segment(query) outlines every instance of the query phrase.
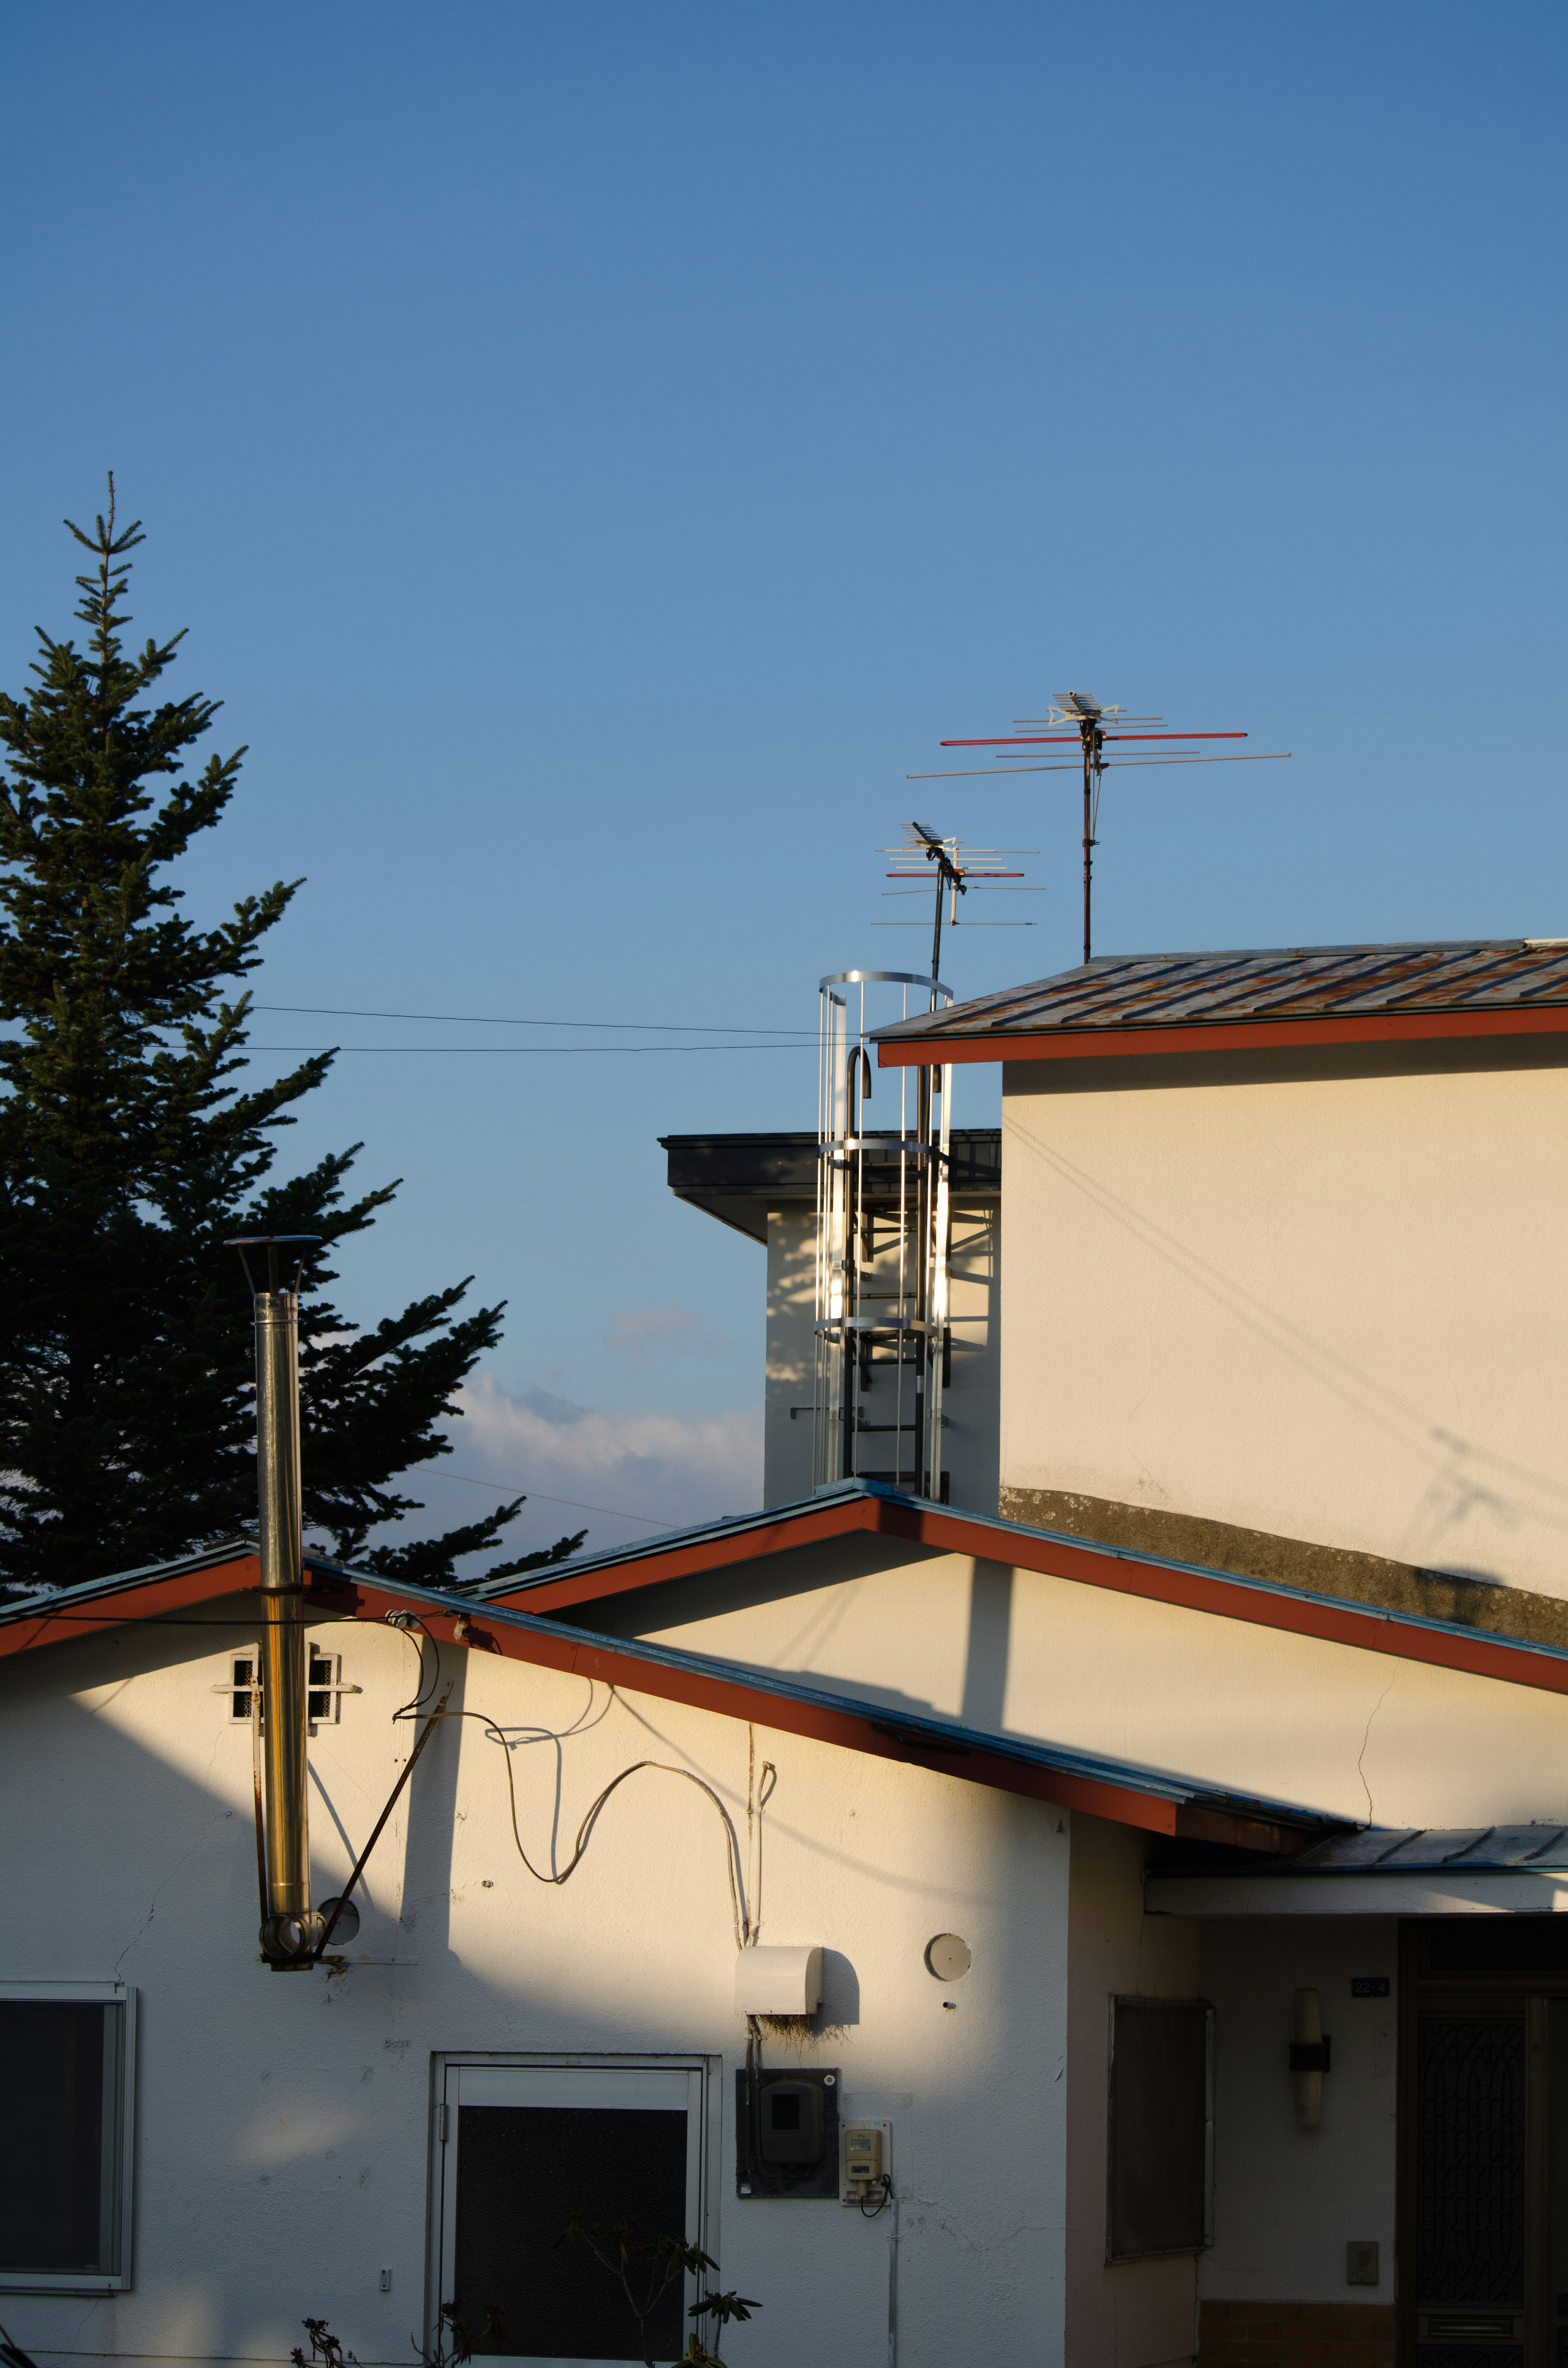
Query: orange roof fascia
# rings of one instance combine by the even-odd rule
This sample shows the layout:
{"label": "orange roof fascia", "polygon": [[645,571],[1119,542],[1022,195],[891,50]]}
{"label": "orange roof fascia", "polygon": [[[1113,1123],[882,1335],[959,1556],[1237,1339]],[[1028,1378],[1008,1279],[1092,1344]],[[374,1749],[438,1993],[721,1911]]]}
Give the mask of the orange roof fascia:
{"label": "orange roof fascia", "polygon": [[[647,1661],[610,1639],[586,1644],[578,1635],[483,1622],[483,1608],[445,1610],[421,1604],[420,1623],[434,1641],[557,1670],[945,1775],[1159,1833],[1242,1841],[1242,1846],[1289,1852],[1303,1846],[1301,1833],[1221,1809],[1179,1804],[1117,1784],[1029,1764],[970,1748],[937,1748],[898,1726],[896,1715],[869,1705],[863,1715],[752,1687],[732,1677]],[[407,1600],[398,1589],[359,1579],[354,1617],[379,1621],[385,1608],[406,1607]]]}
{"label": "orange roof fascia", "polygon": [[921,1515],[915,1508],[868,1496],[806,1508],[762,1527],[741,1526],[641,1555],[635,1562],[574,1573],[567,1565],[560,1577],[488,1594],[483,1601],[547,1617],[580,1602],[592,1602],[708,1570],[731,1566],[853,1533],[886,1534],[922,1543]]}
{"label": "orange roof fascia", "polygon": [[1200,1612],[1544,1691],[1568,1694],[1568,1658],[1477,1634],[1407,1623],[1370,1607],[1279,1591],[1221,1573],[1153,1561],[1057,1536],[995,1528],[948,1508],[896,1503],[869,1497],[791,1515],[761,1538],[753,1531],[706,1538],[685,1549],[674,1547],[607,1570],[588,1571],[489,1600],[546,1614],[713,1568],[735,1565],[853,1531],[893,1536],[916,1545],[1015,1566]]}
{"label": "orange roof fascia", "polygon": [[[1175,1803],[1126,1785],[997,1756],[965,1742],[949,1749],[899,1725],[896,1715],[869,1705],[863,1713],[778,1694],[728,1675],[650,1662],[611,1639],[589,1641],[549,1626],[516,1628],[504,1621],[484,1626],[482,1607],[440,1604],[366,1575],[315,1571],[306,1563],[307,1600],[310,1610],[380,1624],[389,1611],[417,1607],[421,1627],[437,1645],[493,1653],[530,1665],[546,1667],[907,1765],[1158,1833],[1288,1854],[1303,1846],[1301,1831],[1221,1806]],[[185,1610],[259,1584],[259,1560],[251,1554],[115,1590],[71,1611],[46,1611],[0,1626],[0,1657]],[[883,1506],[903,1523],[847,1525],[910,1529],[908,1507]],[[840,1531],[846,1524],[815,1518],[817,1534]]]}
{"label": "orange roof fascia", "polygon": [[0,1657],[139,1621],[150,1620],[240,1590],[259,1587],[259,1562],[255,1554],[143,1582],[57,1611],[40,1609],[35,1615],[0,1624]]}
{"label": "orange roof fascia", "polygon": [[984,1063],[1075,1059],[1170,1053],[1274,1050],[1303,1046],[1568,1033],[1568,1006],[1494,1011],[1416,1012],[1252,1021],[1220,1021],[1187,1025],[1114,1026],[992,1033],[983,1037],[939,1037],[883,1040],[878,1043],[878,1065],[890,1068]]}

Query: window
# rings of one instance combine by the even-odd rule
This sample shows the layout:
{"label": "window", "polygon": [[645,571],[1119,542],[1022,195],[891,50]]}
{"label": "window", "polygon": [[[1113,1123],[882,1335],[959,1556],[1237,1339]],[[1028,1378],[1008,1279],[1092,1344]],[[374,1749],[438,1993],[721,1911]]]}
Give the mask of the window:
{"label": "window", "polygon": [[647,2350],[620,2287],[582,2245],[558,2243],[574,2212],[604,2229],[631,2221],[638,2242],[672,2235],[710,2249],[706,2164],[716,2154],[717,2066],[705,2059],[520,2059],[437,2058],[435,2198],[436,2300],[459,2305],[480,2354],[547,2367],[681,2358],[699,2285],[677,2278],[649,2321]]}
{"label": "window", "polygon": [[[307,1645],[307,1718],[312,1731],[321,1725],[339,1722],[342,1697],[362,1691],[358,1685],[342,1681],[342,1656]],[[229,1697],[231,1720],[248,1724],[257,1681],[259,1652],[256,1647],[233,1658],[230,1680],[213,1688],[213,1691]]]}
{"label": "window", "polygon": [[1210,2203],[1212,2136],[1211,2009],[1206,2001],[1119,1997],[1111,1999],[1107,2260],[1114,2260],[1196,2252],[1212,2240]]}
{"label": "window", "polygon": [[92,2294],[120,2290],[130,2284],[131,2183],[134,2057],[134,1993],[119,1984],[0,1983],[0,2093],[6,2100],[6,2145],[0,2151],[0,2290]]}

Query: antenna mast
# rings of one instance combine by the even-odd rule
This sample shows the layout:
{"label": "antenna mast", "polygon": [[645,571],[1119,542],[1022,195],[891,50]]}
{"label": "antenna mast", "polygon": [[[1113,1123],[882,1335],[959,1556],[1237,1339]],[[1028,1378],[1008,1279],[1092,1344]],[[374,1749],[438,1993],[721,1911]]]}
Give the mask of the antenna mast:
{"label": "antenna mast", "polygon": [[[931,979],[935,983],[939,976],[944,902],[948,905],[950,927],[960,927],[957,899],[973,889],[978,893],[1045,893],[1040,889],[1013,889],[1004,884],[1022,880],[1022,872],[1004,869],[995,858],[1034,852],[1038,849],[980,849],[964,851],[964,843],[953,836],[945,837],[915,820],[902,846],[878,850],[911,861],[917,858],[935,867],[936,889]],[[924,876],[917,868],[889,871],[889,880],[916,881]],[[964,927],[1036,927],[1032,921],[1012,922],[965,922]],[[917,889],[895,889],[883,892],[890,895],[919,894]],[[892,921],[872,924],[881,927],[908,927],[920,925]]]}
{"label": "antenna mast", "polygon": [[[1083,958],[1085,965],[1092,960],[1092,905],[1093,851],[1097,842],[1097,821],[1103,772],[1113,766],[1287,760],[1291,752],[1206,753],[1186,744],[1246,738],[1245,732],[1131,732],[1114,727],[1130,723],[1162,723],[1161,716],[1131,716],[1119,705],[1104,706],[1085,692],[1058,691],[1046,718],[1015,719],[1015,731],[1006,737],[944,740],[944,748],[991,748],[1005,761],[1034,756],[1035,750],[1071,745],[1072,734],[1048,728],[1069,724],[1080,740],[1083,780]],[[1157,754],[1132,756],[1105,755],[1108,743],[1183,743],[1179,747],[1162,745]],[[1044,762],[1023,762],[1021,770],[1078,770],[1078,759],[1048,757]],[[970,768],[907,775],[908,780],[974,777]]]}

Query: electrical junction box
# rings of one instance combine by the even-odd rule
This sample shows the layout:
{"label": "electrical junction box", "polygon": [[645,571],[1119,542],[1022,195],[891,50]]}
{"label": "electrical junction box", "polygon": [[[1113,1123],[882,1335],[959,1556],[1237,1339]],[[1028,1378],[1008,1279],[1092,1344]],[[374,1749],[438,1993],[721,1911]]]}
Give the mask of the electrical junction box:
{"label": "electrical junction box", "polygon": [[872,2208],[889,2193],[883,2180],[892,2180],[892,2170],[891,2122],[856,2119],[840,2123],[840,2200],[845,2205]]}
{"label": "electrical junction box", "polygon": [[738,2014],[776,2018],[802,2018],[816,2013],[822,1998],[822,1951],[820,1946],[754,1946],[738,1952],[734,1974],[734,2006]]}
{"label": "electrical junction box", "polygon": [[743,2067],[736,2072],[736,2193],[742,2199],[831,2200],[839,2192],[841,2160],[837,2111],[838,2076],[836,2070],[758,2070],[749,2073]]}

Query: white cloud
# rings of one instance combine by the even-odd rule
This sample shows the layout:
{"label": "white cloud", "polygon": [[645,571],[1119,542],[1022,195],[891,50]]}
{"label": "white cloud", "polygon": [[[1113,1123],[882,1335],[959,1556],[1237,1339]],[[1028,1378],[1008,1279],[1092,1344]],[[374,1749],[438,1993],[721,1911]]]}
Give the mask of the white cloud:
{"label": "white cloud", "polygon": [[730,1353],[733,1344],[694,1312],[677,1308],[619,1310],[604,1338],[607,1346],[626,1351],[641,1362],[652,1349],[665,1349],[678,1354],[714,1359]]}
{"label": "white cloud", "polygon": [[451,1432],[455,1469],[528,1494],[531,1500],[508,1537],[526,1549],[585,1524],[593,1545],[601,1547],[650,1534],[647,1525],[574,1509],[584,1505],[645,1518],[647,1522],[674,1528],[756,1508],[762,1501],[762,1414],[760,1406],[708,1417],[585,1408],[539,1389],[509,1394],[491,1376],[483,1374],[460,1392],[464,1418]]}

